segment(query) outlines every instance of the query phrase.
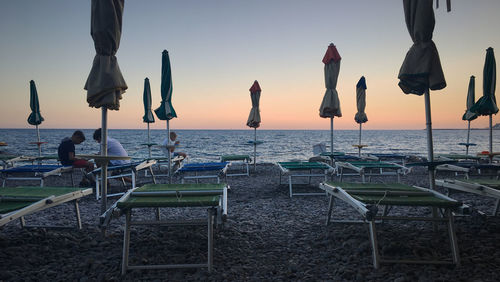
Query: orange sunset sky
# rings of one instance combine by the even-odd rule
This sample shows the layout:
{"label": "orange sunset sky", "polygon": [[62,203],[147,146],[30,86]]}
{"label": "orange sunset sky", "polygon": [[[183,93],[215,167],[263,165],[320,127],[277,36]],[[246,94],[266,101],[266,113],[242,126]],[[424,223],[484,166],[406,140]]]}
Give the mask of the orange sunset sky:
{"label": "orange sunset sky", "polygon": [[[258,0],[254,1],[234,0],[199,1],[125,1],[122,36],[117,58],[124,77],[129,87],[122,100],[120,110],[109,112],[109,128],[144,128],[142,98],[144,78],[150,78],[154,109],[160,105],[160,90],[161,53],[165,48],[170,54],[173,82],[173,105],[179,117],[170,122],[173,129],[244,129],[251,105],[249,88],[256,79],[262,88],[261,101],[261,129],[329,129],[329,121],[319,117],[319,107],[325,90],[322,58],[330,41],[336,45],[342,58],[337,90],[340,96],[343,117],[334,119],[334,129],[358,129],[353,117],[356,112],[355,86],[361,75],[367,78],[367,121],[363,129],[421,129],[425,127],[424,97],[403,94],[397,85],[397,73],[412,42],[405,25],[402,1]],[[95,128],[100,126],[100,110],[88,107],[84,87],[95,53],[90,32],[90,1],[21,1],[0,1],[0,128],[31,128],[26,121],[29,114],[29,81],[33,79],[37,85],[43,122],[40,128]],[[435,11],[436,21],[434,40],[439,51],[448,86],[444,90],[431,92],[433,128],[467,128],[461,118],[464,112],[469,76],[476,75],[476,100],[482,95],[482,71],[487,47],[499,48],[500,0],[468,1],[452,1],[452,11],[447,13],[444,5]],[[472,127],[486,127],[489,119],[481,117],[472,122]],[[155,129],[165,128],[165,122],[157,120],[151,127]],[[499,120],[494,115],[493,124]]]}

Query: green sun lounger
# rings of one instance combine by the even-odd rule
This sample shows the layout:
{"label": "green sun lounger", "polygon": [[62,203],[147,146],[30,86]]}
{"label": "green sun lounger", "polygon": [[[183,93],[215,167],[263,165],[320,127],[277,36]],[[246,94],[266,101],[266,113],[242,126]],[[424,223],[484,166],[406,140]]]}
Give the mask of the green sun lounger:
{"label": "green sun lounger", "polygon": [[293,178],[302,178],[306,177],[309,179],[307,184],[311,184],[311,177],[323,177],[326,182],[328,174],[334,173],[334,168],[325,163],[319,162],[303,161],[301,162],[278,162],[277,164],[280,169],[279,182],[280,186],[282,183],[282,176],[288,176],[289,193],[290,199],[295,195],[305,196],[310,195],[326,195],[323,193],[312,192],[306,193],[293,193]]}
{"label": "green sun lounger", "polygon": [[[454,264],[458,265],[460,263],[458,246],[455,232],[452,212],[462,212],[467,211],[467,207],[460,202],[450,198],[433,190],[401,184],[384,184],[362,183],[332,182],[325,182],[320,184],[320,189],[324,190],[330,197],[326,225],[332,222],[332,216],[335,198],[345,202],[356,210],[362,217],[363,221],[355,221],[337,220],[333,222],[353,223],[358,222],[367,223],[369,226],[374,268],[379,268],[381,263],[405,263]],[[375,225],[377,220],[425,221],[446,223],[449,233],[452,256],[452,260],[438,260],[434,261],[428,260],[398,260],[382,258],[379,253],[379,249]],[[428,217],[416,216],[392,216],[388,214],[393,206],[408,207],[428,207],[434,210],[439,209],[441,212],[441,216],[432,216]],[[379,206],[384,206],[384,210],[379,212]]]}
{"label": "green sun lounger", "polygon": [[[121,197],[106,213],[101,216],[101,221],[103,226],[108,225],[111,218],[124,214],[126,217],[124,231],[124,235],[122,265],[122,274],[125,274],[128,269],[157,269],[180,268],[198,268],[207,267],[210,272],[213,264],[213,232],[214,226],[223,222],[227,216],[227,192],[228,186],[223,183],[218,184],[150,184],[131,190]],[[207,239],[208,251],[206,263],[192,264],[137,265],[129,265],[130,227],[135,225],[208,225]],[[180,207],[207,208],[207,219],[197,219],[161,220],[158,208],[178,208]],[[157,209],[156,220],[142,221],[132,220],[132,211],[138,208],[150,208]]]}
{"label": "green sun lounger", "polygon": [[[362,179],[362,183],[366,181],[366,176],[397,176],[397,181],[400,182],[400,177],[410,172],[410,169],[402,165],[395,163],[391,162],[379,161],[339,161],[335,162],[337,174],[341,182],[344,175],[360,175]],[[344,171],[354,171],[354,173],[347,173]]]}
{"label": "green sun lounger", "polygon": [[466,192],[488,197],[496,199],[495,205],[493,209],[492,215],[495,216],[497,215],[500,208],[500,180],[494,179],[463,179],[459,180],[451,179],[440,180],[436,180],[436,185],[451,190]]}
{"label": "green sun lounger", "polygon": [[75,212],[77,224],[77,228],[81,230],[81,222],[78,204],[78,200],[83,197],[92,193],[92,189],[82,189],[63,187],[19,187],[9,188],[0,188],[0,227],[10,222],[19,218],[23,227],[55,227],[63,228],[60,226],[27,226],[25,223],[24,216],[38,212],[48,208],[56,206],[70,201],[74,201]]}
{"label": "green sun lounger", "polygon": [[245,172],[236,173],[234,172],[230,173],[226,173],[226,176],[249,176],[249,164],[251,161],[251,159],[249,155],[223,155],[221,156],[220,157],[220,161],[223,162],[229,162],[232,169],[234,171],[235,164],[240,166],[239,167],[243,166],[243,171]]}

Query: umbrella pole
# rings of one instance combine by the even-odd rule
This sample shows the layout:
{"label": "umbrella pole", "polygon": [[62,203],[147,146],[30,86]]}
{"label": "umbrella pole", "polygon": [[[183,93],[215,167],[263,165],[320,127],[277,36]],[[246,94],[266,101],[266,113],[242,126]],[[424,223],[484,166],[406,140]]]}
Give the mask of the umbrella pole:
{"label": "umbrella pole", "polygon": [[432,125],[431,113],[430,100],[429,89],[427,89],[424,94],[425,102],[426,127],[427,137],[428,160],[429,164],[429,182],[430,188],[431,190],[435,190],[435,177],[434,170],[435,168],[433,162],[434,162],[433,149]]}
{"label": "umbrella pole", "polygon": [[[102,189],[101,204],[101,214],[105,213],[107,209],[107,173],[108,161],[103,159],[101,166],[101,185]],[[107,156],[107,137],[108,133],[107,122],[107,108],[103,106],[102,108],[101,131],[101,156]]]}
{"label": "umbrella pole", "polygon": [[359,140],[358,153],[358,157],[361,157],[361,141],[362,127],[362,123],[360,123],[359,126]]}
{"label": "umbrella pole", "polygon": [[331,149],[331,154],[332,154],[331,158],[333,159],[333,117],[331,117],[330,120],[331,137],[331,145],[330,143],[331,147],[330,145]]}
{"label": "umbrella pole", "polygon": [[169,120],[167,119],[167,143],[168,161],[168,168],[169,180],[169,184],[173,183],[172,182],[172,176],[171,163],[171,159],[170,142],[170,133]]}
{"label": "umbrella pole", "polygon": [[151,147],[150,143],[151,145],[150,138],[150,124],[148,121],[147,125],[148,141],[148,155],[150,159],[151,157]]}
{"label": "umbrella pole", "polygon": [[470,136],[470,121],[468,121],[468,128],[467,135],[466,150],[466,155],[468,155],[469,144]]}
{"label": "umbrella pole", "polygon": [[41,149],[40,136],[39,127],[40,126],[36,125],[37,138],[37,142],[38,152],[39,158],[41,155]]}
{"label": "umbrella pole", "polygon": [[256,147],[257,145],[256,141],[257,143],[256,136],[256,128],[254,128],[254,172],[256,172]]}
{"label": "umbrella pole", "polygon": [[493,155],[493,146],[492,138],[493,140],[492,133],[492,114],[490,114],[489,117],[489,151],[490,155],[489,160],[490,164],[492,163]]}

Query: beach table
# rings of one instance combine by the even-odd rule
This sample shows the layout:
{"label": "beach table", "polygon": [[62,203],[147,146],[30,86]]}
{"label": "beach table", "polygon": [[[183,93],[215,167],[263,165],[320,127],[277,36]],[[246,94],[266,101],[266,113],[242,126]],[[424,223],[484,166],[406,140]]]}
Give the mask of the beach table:
{"label": "beach table", "polygon": [[[419,187],[397,184],[332,182],[325,182],[320,184],[319,188],[323,190],[330,196],[326,224],[333,222],[340,223],[366,223],[369,227],[372,250],[374,268],[379,268],[381,263],[406,263],[439,264],[460,264],[458,245],[454,225],[452,212],[463,213],[470,212],[469,208],[461,203],[442,194],[432,190]],[[452,256],[452,260],[435,260],[425,259],[409,260],[407,259],[401,260],[382,258],[379,251],[376,229],[376,221],[388,221],[386,220],[403,221],[421,221],[437,223],[444,223],[448,228],[449,239]],[[343,201],[353,208],[362,218],[362,220],[332,220],[332,216],[336,199]],[[414,215],[414,207],[419,207],[435,209],[441,210],[440,217],[433,216],[431,212],[429,217],[425,216]],[[407,207],[408,211],[408,215],[390,215],[392,207]],[[382,206],[384,207],[383,211],[378,209]]]}
{"label": "beach table", "polygon": [[[210,271],[212,270],[213,260],[214,236],[213,231],[215,226],[226,220],[227,216],[227,192],[228,186],[222,182],[218,184],[151,184],[145,185],[139,188],[132,189],[119,199],[106,213],[101,216],[101,221],[105,224],[109,224],[110,218],[119,216],[123,214],[126,216],[124,231],[123,251],[122,262],[122,274],[126,274],[127,270],[138,269],[157,269],[180,268],[202,268],[206,267]],[[207,263],[187,264],[139,265],[129,265],[130,233],[131,226],[143,226],[146,225],[207,225]],[[202,208],[207,210],[207,219],[188,219],[182,218],[171,220],[162,220],[158,211],[159,208]],[[132,213],[134,209],[143,209],[150,208],[157,210],[156,219],[142,221],[132,220]]]}
{"label": "beach table", "polygon": [[220,156],[220,161],[223,162],[229,162],[232,169],[236,165],[243,166],[244,168],[245,173],[228,173],[225,175],[230,176],[249,176],[249,164],[251,161],[251,159],[249,155],[224,155]]}
{"label": "beach table", "polygon": [[[282,176],[288,176],[289,194],[291,199],[294,195],[298,196],[319,195],[326,195],[323,193],[312,192],[306,193],[293,193],[293,178],[301,178],[308,177],[308,183],[306,184],[311,184],[311,177],[324,177],[325,182],[328,175],[334,173],[334,168],[326,163],[319,162],[303,161],[298,162],[278,162],[277,164],[280,169],[279,180],[279,186],[282,182]],[[296,185],[299,183],[295,183]]]}
{"label": "beach table", "polygon": [[[0,170],[0,176],[2,179],[2,187],[6,187],[5,186],[7,180],[24,181],[40,181],[40,187],[44,187],[44,181],[47,177],[52,176],[61,176],[62,173],[68,172],[73,172],[73,166],[51,165],[44,165],[38,164],[36,165],[29,165],[17,166],[4,169]],[[74,183],[73,174],[71,173],[71,179],[74,187]]]}
{"label": "beach table", "polygon": [[62,204],[73,200],[75,209],[76,225],[78,229],[82,229],[78,200],[82,197],[92,194],[92,189],[82,189],[66,187],[45,187],[41,189],[38,187],[26,187],[7,188],[0,188],[0,227],[8,223],[17,219],[21,219],[21,227],[63,228],[69,228],[66,226],[42,226],[26,225],[25,216]]}
{"label": "beach table", "polygon": [[207,162],[203,163],[192,163],[186,164],[181,167],[175,172],[181,175],[181,183],[183,183],[187,180],[194,179],[197,184],[200,179],[209,179],[213,178],[216,179],[217,183],[220,183],[220,177],[225,176],[228,168],[230,164],[229,162]]}
{"label": "beach table", "polygon": [[[380,161],[337,161],[335,163],[337,174],[340,178],[341,182],[344,175],[360,175],[362,179],[362,182],[366,182],[366,176],[397,176],[397,181],[400,182],[400,176],[408,173],[410,169],[402,165],[396,163]],[[350,171],[354,171],[354,173],[346,173],[345,170]]]}

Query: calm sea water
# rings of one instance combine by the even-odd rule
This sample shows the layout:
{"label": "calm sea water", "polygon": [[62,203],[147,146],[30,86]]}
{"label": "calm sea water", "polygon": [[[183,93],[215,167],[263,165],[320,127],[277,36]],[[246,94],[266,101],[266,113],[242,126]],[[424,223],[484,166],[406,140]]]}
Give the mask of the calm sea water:
{"label": "calm sea water", "polygon": [[[229,154],[253,154],[253,146],[247,142],[254,139],[254,132],[252,128],[247,130],[175,130],[181,143],[179,150],[187,153],[193,162],[210,161],[216,161],[220,155]],[[326,130],[257,130],[257,139],[264,142],[257,146],[257,162],[274,162],[295,159],[307,159],[313,155],[311,146],[324,141],[329,147],[330,141],[330,131]],[[364,130],[362,134],[362,143],[369,145],[362,152],[414,154],[425,156],[427,148],[426,130]],[[8,143],[7,147],[0,147],[2,151],[14,154],[38,155],[37,146],[29,143],[36,140],[36,129],[0,129],[0,141]],[[114,130],[109,130],[109,136],[119,140],[132,158],[137,160],[147,157],[148,153],[147,147],[140,144],[147,143],[147,130]],[[435,153],[465,153],[465,148],[457,144],[466,141],[467,130],[433,130]],[[48,143],[42,146],[42,154],[57,154],[57,146],[63,138],[71,135],[74,130],[64,129],[40,129],[41,140]],[[359,131],[355,130],[335,130],[334,135],[334,151],[355,152],[351,144],[357,144]],[[488,150],[488,138],[489,134],[487,130],[471,130],[471,142],[479,144],[471,149],[471,153]],[[96,153],[99,149],[99,144],[92,140],[93,130],[82,130],[87,138],[86,142],[76,146],[77,154]],[[166,130],[151,130],[151,141],[160,144],[166,136]],[[500,151],[500,143],[497,137],[498,132],[493,132],[494,151]],[[152,156],[164,156],[159,147],[153,147]]]}

